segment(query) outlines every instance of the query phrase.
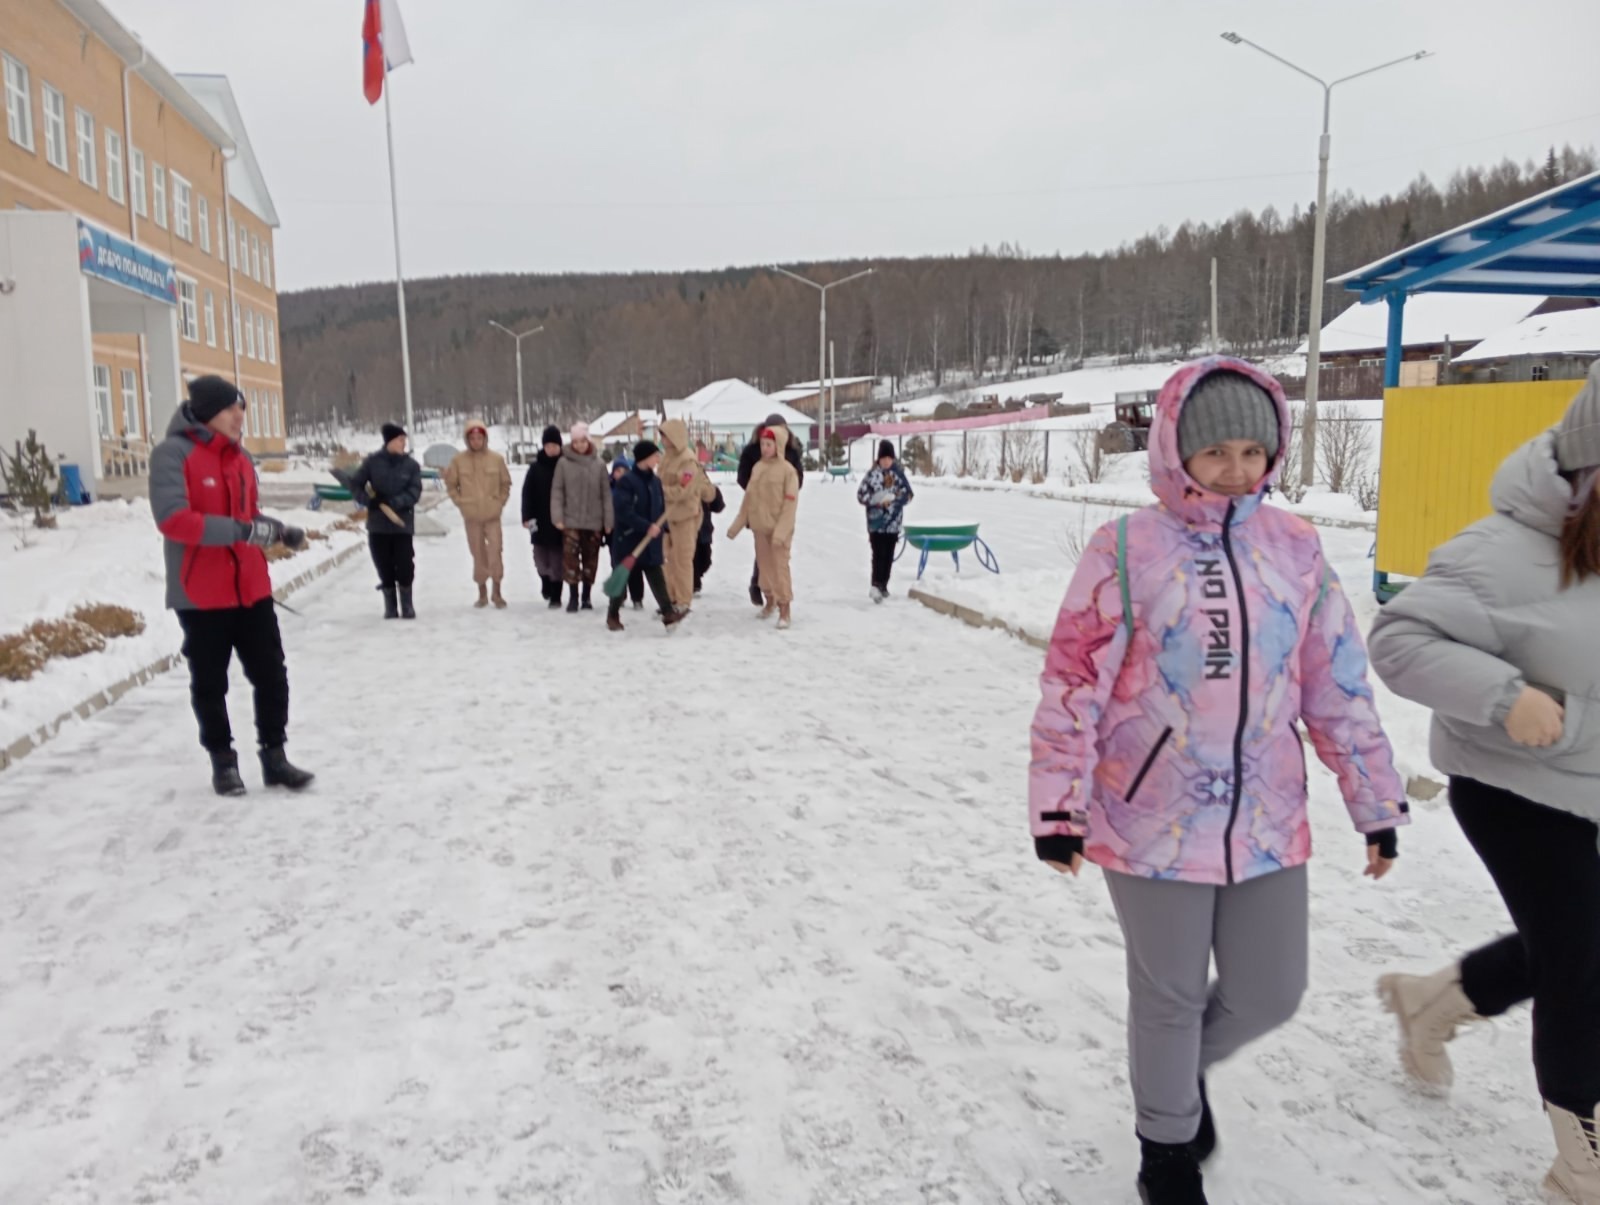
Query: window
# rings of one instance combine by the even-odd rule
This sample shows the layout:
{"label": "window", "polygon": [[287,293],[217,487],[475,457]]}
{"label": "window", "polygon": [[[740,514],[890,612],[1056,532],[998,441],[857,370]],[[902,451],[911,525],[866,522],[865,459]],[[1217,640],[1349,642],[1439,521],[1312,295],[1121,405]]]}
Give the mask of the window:
{"label": "window", "polygon": [[136,371],[124,367],[120,372],[121,394],[124,428],[125,433],[132,438],[140,438],[141,423]]}
{"label": "window", "polygon": [[173,221],[175,233],[187,241],[193,242],[191,215],[192,191],[190,183],[174,171],[172,175],[173,207]]}
{"label": "window", "polygon": [[79,107],[75,112],[78,173],[81,181],[89,187],[98,189],[98,157],[94,116]]}
{"label": "window", "polygon": [[131,152],[131,178],[133,194],[133,207],[135,214],[141,217],[147,217],[145,156],[141,150],[134,148]]}
{"label": "window", "polygon": [[113,438],[115,434],[111,386],[111,372],[109,366],[97,363],[93,367],[93,391],[100,437],[104,439]]}
{"label": "window", "polygon": [[243,312],[243,326],[245,338],[244,345],[248,358],[257,358],[257,347],[255,335],[254,315],[246,308]]}
{"label": "window", "polygon": [[230,324],[227,317],[226,309],[224,309],[222,325],[222,333],[223,347],[224,351],[231,352],[232,346],[230,339]]}
{"label": "window", "polygon": [[255,317],[257,358],[263,360],[267,359],[267,352],[264,316],[258,313]]}
{"label": "window", "polygon": [[3,67],[8,135],[13,142],[30,152],[35,150],[31,102],[31,89],[29,72],[20,62],[8,55],[0,55],[3,60]]}
{"label": "window", "polygon": [[241,329],[241,312],[239,306],[236,302],[233,306],[232,322],[234,347],[238,350],[240,354],[244,354],[245,345]]}
{"label": "window", "polygon": [[47,162],[64,172],[69,171],[65,115],[66,108],[63,94],[48,84],[42,84],[42,99],[43,105]]}
{"label": "window", "polygon": [[281,397],[274,392],[271,396],[271,404],[270,408],[273,421],[273,435],[282,438],[285,435]]}
{"label": "window", "polygon": [[180,327],[182,336],[185,340],[198,342],[199,337],[197,314],[197,288],[195,280],[179,277],[180,308]]}
{"label": "window", "polygon": [[238,228],[238,256],[236,263],[240,271],[248,276],[250,262],[248,244],[248,234],[241,223]]}
{"label": "window", "polygon": [[261,278],[261,262],[260,243],[258,237],[252,234],[250,238],[251,248],[251,267],[250,271],[253,278],[260,282]]}
{"label": "window", "polygon": [[108,126],[104,131],[107,180],[107,194],[110,199],[119,204],[125,203],[124,170],[121,136]]}
{"label": "window", "polygon": [[262,432],[262,421],[260,393],[252,389],[249,393],[250,400],[249,415],[250,434],[258,438]]}
{"label": "window", "polygon": [[266,352],[268,363],[276,365],[276,332],[274,320],[268,319],[266,323]]}
{"label": "window", "polygon": [[263,283],[269,288],[273,288],[273,282],[270,243],[264,246],[262,254]]}
{"label": "window", "polygon": [[154,220],[157,226],[165,229],[168,225],[166,170],[158,163],[153,163],[151,168],[152,190],[152,200],[154,212]]}
{"label": "window", "polygon": [[1543,365],[1536,365],[1531,368],[1530,376],[1530,380],[1536,382],[1547,381],[1549,378],[1549,371],[1547,366]]}
{"label": "window", "polygon": [[206,197],[200,195],[197,199],[197,222],[201,251],[206,254],[211,254],[211,238],[208,201]]}
{"label": "window", "polygon": [[214,296],[212,290],[205,290],[204,302],[205,341],[207,345],[214,348],[216,344],[216,333],[214,303]]}

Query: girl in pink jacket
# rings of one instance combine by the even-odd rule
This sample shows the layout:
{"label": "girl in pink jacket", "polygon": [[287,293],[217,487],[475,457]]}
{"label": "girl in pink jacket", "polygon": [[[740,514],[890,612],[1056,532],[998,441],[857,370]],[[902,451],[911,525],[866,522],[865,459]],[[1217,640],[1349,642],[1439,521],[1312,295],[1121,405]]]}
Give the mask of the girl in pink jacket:
{"label": "girl in pink jacket", "polygon": [[[1206,1068],[1291,1018],[1306,984],[1308,931],[1306,862],[1310,854],[1305,753],[1299,725],[1338,780],[1356,829],[1367,836],[1367,874],[1381,879],[1396,856],[1395,826],[1408,822],[1406,799],[1367,682],[1367,657],[1349,605],[1311,524],[1265,502],[1292,434],[1289,410],[1276,380],[1244,361],[1213,356],[1181,367],[1160,392],[1150,440],[1150,478],[1159,502],[1097,531],[1080,561],[1058,617],[1041,681],[1042,697],[1032,725],[1030,824],[1039,858],[1076,876],[1085,858],[1103,867],[1126,942],[1130,996],[1130,1064],[1143,1158],[1138,1186],[1145,1205],[1194,1205],[1205,1201],[1199,1167],[1216,1145],[1203,1083]],[[1213,954],[1219,975],[1208,981]]]}

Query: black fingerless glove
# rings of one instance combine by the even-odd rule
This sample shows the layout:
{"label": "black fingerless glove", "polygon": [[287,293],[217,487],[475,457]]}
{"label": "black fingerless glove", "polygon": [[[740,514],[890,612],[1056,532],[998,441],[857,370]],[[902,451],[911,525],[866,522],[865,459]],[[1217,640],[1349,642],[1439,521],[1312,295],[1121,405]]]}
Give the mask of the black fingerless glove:
{"label": "black fingerless glove", "polygon": [[1393,828],[1389,828],[1366,834],[1366,842],[1369,847],[1376,846],[1380,857],[1387,860],[1395,860],[1398,856],[1398,848],[1397,831]]}
{"label": "black fingerless glove", "polygon": [[1041,861],[1056,862],[1070,866],[1074,856],[1081,856],[1084,851],[1084,842],[1082,837],[1063,835],[1049,835],[1034,838],[1036,854]]}

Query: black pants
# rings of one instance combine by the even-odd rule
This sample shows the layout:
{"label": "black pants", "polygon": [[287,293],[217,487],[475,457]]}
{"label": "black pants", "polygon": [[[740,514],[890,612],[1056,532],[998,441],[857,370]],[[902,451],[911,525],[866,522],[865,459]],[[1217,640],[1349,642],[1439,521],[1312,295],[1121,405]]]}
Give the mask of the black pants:
{"label": "black pants", "polygon": [[644,569],[637,567],[631,571],[628,581],[628,596],[634,604],[642,604],[646,586]]}
{"label": "black pants", "polygon": [[889,532],[869,532],[872,560],[872,575],[871,584],[887,591],[894,561],[895,551],[899,543],[900,537],[899,533]]}
{"label": "black pants", "polygon": [[[633,577],[641,577],[647,583],[661,613],[666,614],[670,612],[672,606],[668,591],[664,569],[660,566],[636,567],[630,577],[630,589]],[[609,599],[608,612],[614,616],[620,615],[623,603],[623,596]],[[642,590],[638,598],[642,599]]]}
{"label": "black pants", "polygon": [[705,576],[709,571],[712,565],[713,555],[713,548],[711,542],[699,542],[696,547],[693,564],[694,578],[694,585],[697,593],[701,587]]}
{"label": "black pants", "polygon": [[369,537],[369,550],[382,586],[411,587],[414,580],[414,537],[405,533],[394,534],[370,532]]}
{"label": "black pants", "polygon": [[190,666],[192,706],[199,724],[201,745],[211,752],[225,752],[233,746],[227,703],[230,659],[235,650],[254,691],[255,719],[259,743],[264,748],[285,744],[289,702],[289,689],[282,643],[273,602],[269,597],[250,607],[177,612],[184,634],[183,652]]}
{"label": "black pants", "polygon": [[1596,824],[1469,779],[1455,777],[1450,784],[1450,803],[1464,832],[1491,875],[1509,910],[1517,931],[1471,953],[1462,960],[1462,988],[1481,1016],[1496,1016],[1530,998],[1533,1003],[1533,1061],[1542,1096],[1552,1104],[1582,1116],[1592,1116],[1600,1098],[1600,862]]}

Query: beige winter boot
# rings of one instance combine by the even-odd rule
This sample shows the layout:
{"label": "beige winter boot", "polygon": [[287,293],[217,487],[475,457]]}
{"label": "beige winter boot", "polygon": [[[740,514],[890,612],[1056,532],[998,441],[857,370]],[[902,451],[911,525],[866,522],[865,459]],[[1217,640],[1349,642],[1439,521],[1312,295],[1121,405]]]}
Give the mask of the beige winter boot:
{"label": "beige winter boot", "polygon": [[1547,1103],[1545,1107],[1553,1128],[1558,1155],[1542,1186],[1550,1200],[1567,1205],[1600,1205],[1600,1149],[1597,1145],[1597,1118],[1580,1116]]}
{"label": "beige winter boot", "polygon": [[495,579],[492,584],[492,601],[495,608],[500,609],[506,609],[507,603],[502,593],[500,579]]}
{"label": "beige winter boot", "polygon": [[778,604],[772,593],[766,593],[764,597],[765,599],[765,604],[763,608],[758,614],[758,620],[766,620],[771,618],[776,612],[778,608]]}
{"label": "beige winter boot", "polygon": [[1447,1092],[1453,1083],[1453,1070],[1445,1045],[1454,1038],[1459,1027],[1482,1020],[1461,987],[1461,969],[1458,962],[1425,977],[1401,974],[1383,975],[1378,982],[1378,991],[1385,1008],[1397,1017],[1401,1031],[1400,1054],[1405,1070],[1420,1084],[1440,1093]]}
{"label": "beige winter boot", "polygon": [[487,583],[481,582],[478,585],[478,597],[474,605],[477,609],[486,608],[489,604],[488,588]]}
{"label": "beige winter boot", "polygon": [[788,630],[791,625],[791,615],[790,604],[786,603],[781,603],[778,608],[779,614],[779,619],[776,626],[778,630]]}

